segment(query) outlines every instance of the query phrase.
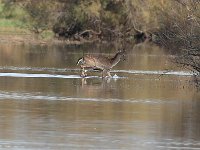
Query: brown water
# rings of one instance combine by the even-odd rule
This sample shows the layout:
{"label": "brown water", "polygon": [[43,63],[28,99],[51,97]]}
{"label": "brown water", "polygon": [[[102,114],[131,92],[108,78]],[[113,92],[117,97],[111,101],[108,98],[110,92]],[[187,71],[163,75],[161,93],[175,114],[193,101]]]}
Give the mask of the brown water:
{"label": "brown water", "polygon": [[77,60],[85,53],[101,53],[108,56],[114,55],[115,46],[104,46],[100,44],[95,44],[80,46],[21,46],[1,44],[0,47],[0,149],[28,150],[45,149],[76,149],[125,149],[143,150],[168,149],[183,149],[187,150],[200,149],[200,95],[192,82],[192,73],[176,66],[171,60],[174,56],[167,53],[155,46],[145,45],[130,48],[127,52],[126,61],[122,61],[115,67],[111,73],[115,77],[108,79],[100,79],[100,73],[96,72],[90,73],[88,78],[83,79],[79,76],[80,70],[76,65]]}

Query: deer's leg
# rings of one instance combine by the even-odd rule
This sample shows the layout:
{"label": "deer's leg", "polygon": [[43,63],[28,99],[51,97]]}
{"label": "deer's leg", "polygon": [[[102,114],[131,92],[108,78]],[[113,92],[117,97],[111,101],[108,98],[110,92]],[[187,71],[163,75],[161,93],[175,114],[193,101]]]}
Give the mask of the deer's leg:
{"label": "deer's leg", "polygon": [[105,70],[102,71],[102,78],[106,77],[106,75],[109,77],[111,77],[110,71],[105,69]]}
{"label": "deer's leg", "polygon": [[107,73],[108,77],[112,77],[110,73],[110,70],[108,70]]}
{"label": "deer's leg", "polygon": [[84,72],[85,76],[87,76],[86,72],[89,71],[85,69]]}
{"label": "deer's leg", "polygon": [[81,69],[82,67],[82,71],[81,76],[83,77],[87,76],[86,72],[88,71],[84,69],[86,68],[82,66]]}
{"label": "deer's leg", "polygon": [[82,70],[81,76],[84,77],[85,76],[84,69],[83,67]]}
{"label": "deer's leg", "polygon": [[102,70],[102,78],[106,77],[105,76],[105,70]]}

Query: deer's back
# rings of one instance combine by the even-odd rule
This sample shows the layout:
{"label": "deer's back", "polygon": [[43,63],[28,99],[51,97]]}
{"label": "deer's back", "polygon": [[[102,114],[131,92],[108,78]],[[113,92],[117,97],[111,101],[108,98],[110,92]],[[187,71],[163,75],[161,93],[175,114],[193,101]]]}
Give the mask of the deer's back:
{"label": "deer's back", "polygon": [[109,69],[111,68],[111,64],[110,59],[104,56],[100,56],[86,55],[84,58],[84,66],[98,68],[103,70],[104,69]]}

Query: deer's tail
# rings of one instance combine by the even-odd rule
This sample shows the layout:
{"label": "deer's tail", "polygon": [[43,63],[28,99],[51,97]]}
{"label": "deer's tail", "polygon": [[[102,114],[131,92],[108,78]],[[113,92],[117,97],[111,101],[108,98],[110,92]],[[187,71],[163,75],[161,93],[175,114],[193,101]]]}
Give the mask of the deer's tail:
{"label": "deer's tail", "polygon": [[78,58],[77,65],[82,64],[83,64],[84,60],[84,58],[80,58],[79,60]]}

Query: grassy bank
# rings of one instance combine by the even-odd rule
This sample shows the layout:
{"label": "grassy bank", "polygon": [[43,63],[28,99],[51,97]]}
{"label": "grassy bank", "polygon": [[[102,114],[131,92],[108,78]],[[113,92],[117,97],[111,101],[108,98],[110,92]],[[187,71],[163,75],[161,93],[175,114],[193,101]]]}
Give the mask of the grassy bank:
{"label": "grassy bank", "polygon": [[[60,40],[54,37],[54,33],[50,30],[45,31],[42,33],[38,35],[39,34],[35,34],[25,27],[25,24],[19,20],[15,18],[2,18],[1,16],[0,21],[0,43],[9,44],[9,43],[16,44],[49,44],[47,45],[54,44],[81,44],[83,41],[75,41],[64,40]],[[90,41],[85,41],[83,42],[88,42]]]}
{"label": "grassy bank", "polygon": [[17,34],[29,34],[29,31],[26,29],[21,27],[25,26],[25,25],[20,19],[20,17],[24,15],[24,13],[21,8],[11,6],[7,7],[5,5],[7,4],[3,4],[0,0],[0,34],[12,34],[10,35]]}
{"label": "grassy bank", "polygon": [[10,19],[0,18],[0,34],[3,35],[19,35],[30,34],[30,31],[24,28],[21,28],[20,24],[22,23],[17,20]]}
{"label": "grassy bank", "polygon": [[44,43],[48,41],[53,40],[54,34],[51,30],[47,30],[42,33],[37,35],[30,30],[31,26],[30,25],[25,18],[27,17],[27,13],[20,7],[11,3],[3,3],[2,0],[0,0],[0,42],[11,42],[11,41],[15,43],[32,43],[30,42],[36,43],[34,42],[40,43]]}
{"label": "grassy bank", "polygon": [[33,37],[39,36],[37,37],[42,40],[53,39],[54,34],[51,30],[47,30],[40,34],[41,35],[36,35],[33,33],[27,28],[25,26],[21,21],[14,19],[10,19],[0,18],[0,35],[14,35],[18,36],[23,35],[21,36],[25,35],[27,36],[29,35]]}

